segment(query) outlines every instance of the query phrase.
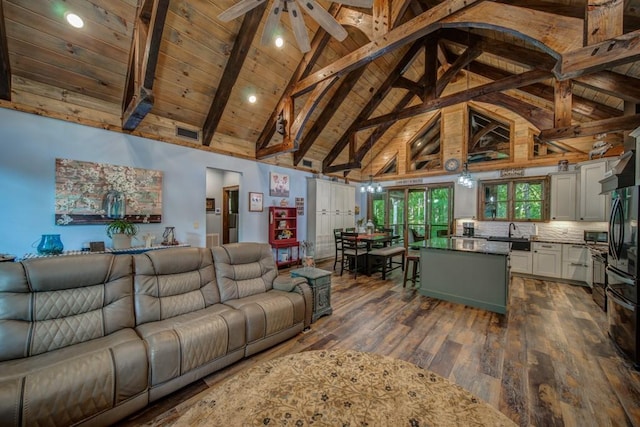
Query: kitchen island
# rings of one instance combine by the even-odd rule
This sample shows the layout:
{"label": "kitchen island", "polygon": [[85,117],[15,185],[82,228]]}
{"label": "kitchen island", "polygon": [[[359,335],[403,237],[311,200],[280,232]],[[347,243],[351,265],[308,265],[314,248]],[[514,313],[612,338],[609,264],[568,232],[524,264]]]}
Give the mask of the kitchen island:
{"label": "kitchen island", "polygon": [[450,238],[436,238],[412,244],[411,248],[420,250],[420,287],[419,292],[423,295],[505,314],[507,305],[509,276],[508,265],[510,247],[508,242],[497,242],[478,239]]}

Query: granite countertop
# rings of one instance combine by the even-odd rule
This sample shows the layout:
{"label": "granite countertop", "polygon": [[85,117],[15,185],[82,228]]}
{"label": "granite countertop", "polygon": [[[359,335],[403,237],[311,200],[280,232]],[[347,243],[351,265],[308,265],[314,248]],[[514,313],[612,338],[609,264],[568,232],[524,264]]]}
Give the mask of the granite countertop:
{"label": "granite countertop", "polygon": [[[587,242],[581,239],[568,239],[560,240],[552,238],[538,237],[539,238],[529,240],[533,243],[534,242],[546,243],[565,244],[590,245],[594,242]],[[452,238],[457,239],[486,239],[492,236],[487,235],[479,235],[477,234],[472,237],[468,237],[456,235],[450,237]],[[518,238],[529,238],[529,236],[512,236]],[[596,243],[596,245],[602,245],[606,246],[608,243]]]}
{"label": "granite countertop", "polygon": [[471,239],[459,238],[452,239],[448,238],[436,238],[414,243],[410,245],[413,249],[418,249],[423,248],[470,252],[495,255],[509,255],[510,249],[510,244],[506,242],[487,241],[482,239],[474,238]]}

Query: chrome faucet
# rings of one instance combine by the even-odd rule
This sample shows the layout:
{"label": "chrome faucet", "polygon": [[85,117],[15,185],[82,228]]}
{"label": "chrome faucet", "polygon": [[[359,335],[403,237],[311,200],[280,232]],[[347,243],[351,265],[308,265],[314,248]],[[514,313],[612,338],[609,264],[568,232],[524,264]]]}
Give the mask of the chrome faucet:
{"label": "chrome faucet", "polygon": [[514,232],[516,230],[516,226],[512,221],[509,225],[508,236],[510,239],[512,236],[512,226]]}

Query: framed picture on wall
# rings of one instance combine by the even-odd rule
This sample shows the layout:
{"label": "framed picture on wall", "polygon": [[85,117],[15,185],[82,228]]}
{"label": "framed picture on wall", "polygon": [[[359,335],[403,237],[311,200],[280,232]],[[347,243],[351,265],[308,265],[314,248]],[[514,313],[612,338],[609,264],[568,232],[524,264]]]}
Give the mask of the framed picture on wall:
{"label": "framed picture on wall", "polygon": [[285,174],[276,173],[270,172],[270,184],[269,188],[270,190],[269,195],[273,197],[289,197],[289,176]]}
{"label": "framed picture on wall", "polygon": [[263,210],[263,193],[255,192],[249,192],[249,211],[252,212],[262,212]]}
{"label": "framed picture on wall", "polygon": [[206,211],[215,211],[215,199],[213,198],[207,198],[206,201]]}

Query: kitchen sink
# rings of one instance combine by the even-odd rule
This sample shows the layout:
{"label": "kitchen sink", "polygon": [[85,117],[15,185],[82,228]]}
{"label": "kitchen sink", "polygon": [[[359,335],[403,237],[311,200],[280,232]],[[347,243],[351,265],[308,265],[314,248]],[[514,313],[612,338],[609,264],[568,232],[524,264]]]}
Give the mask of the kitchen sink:
{"label": "kitchen sink", "polygon": [[494,236],[490,236],[486,239],[489,241],[495,241],[508,242],[512,244],[510,246],[511,250],[530,251],[531,246],[531,242],[528,238],[518,237]]}

